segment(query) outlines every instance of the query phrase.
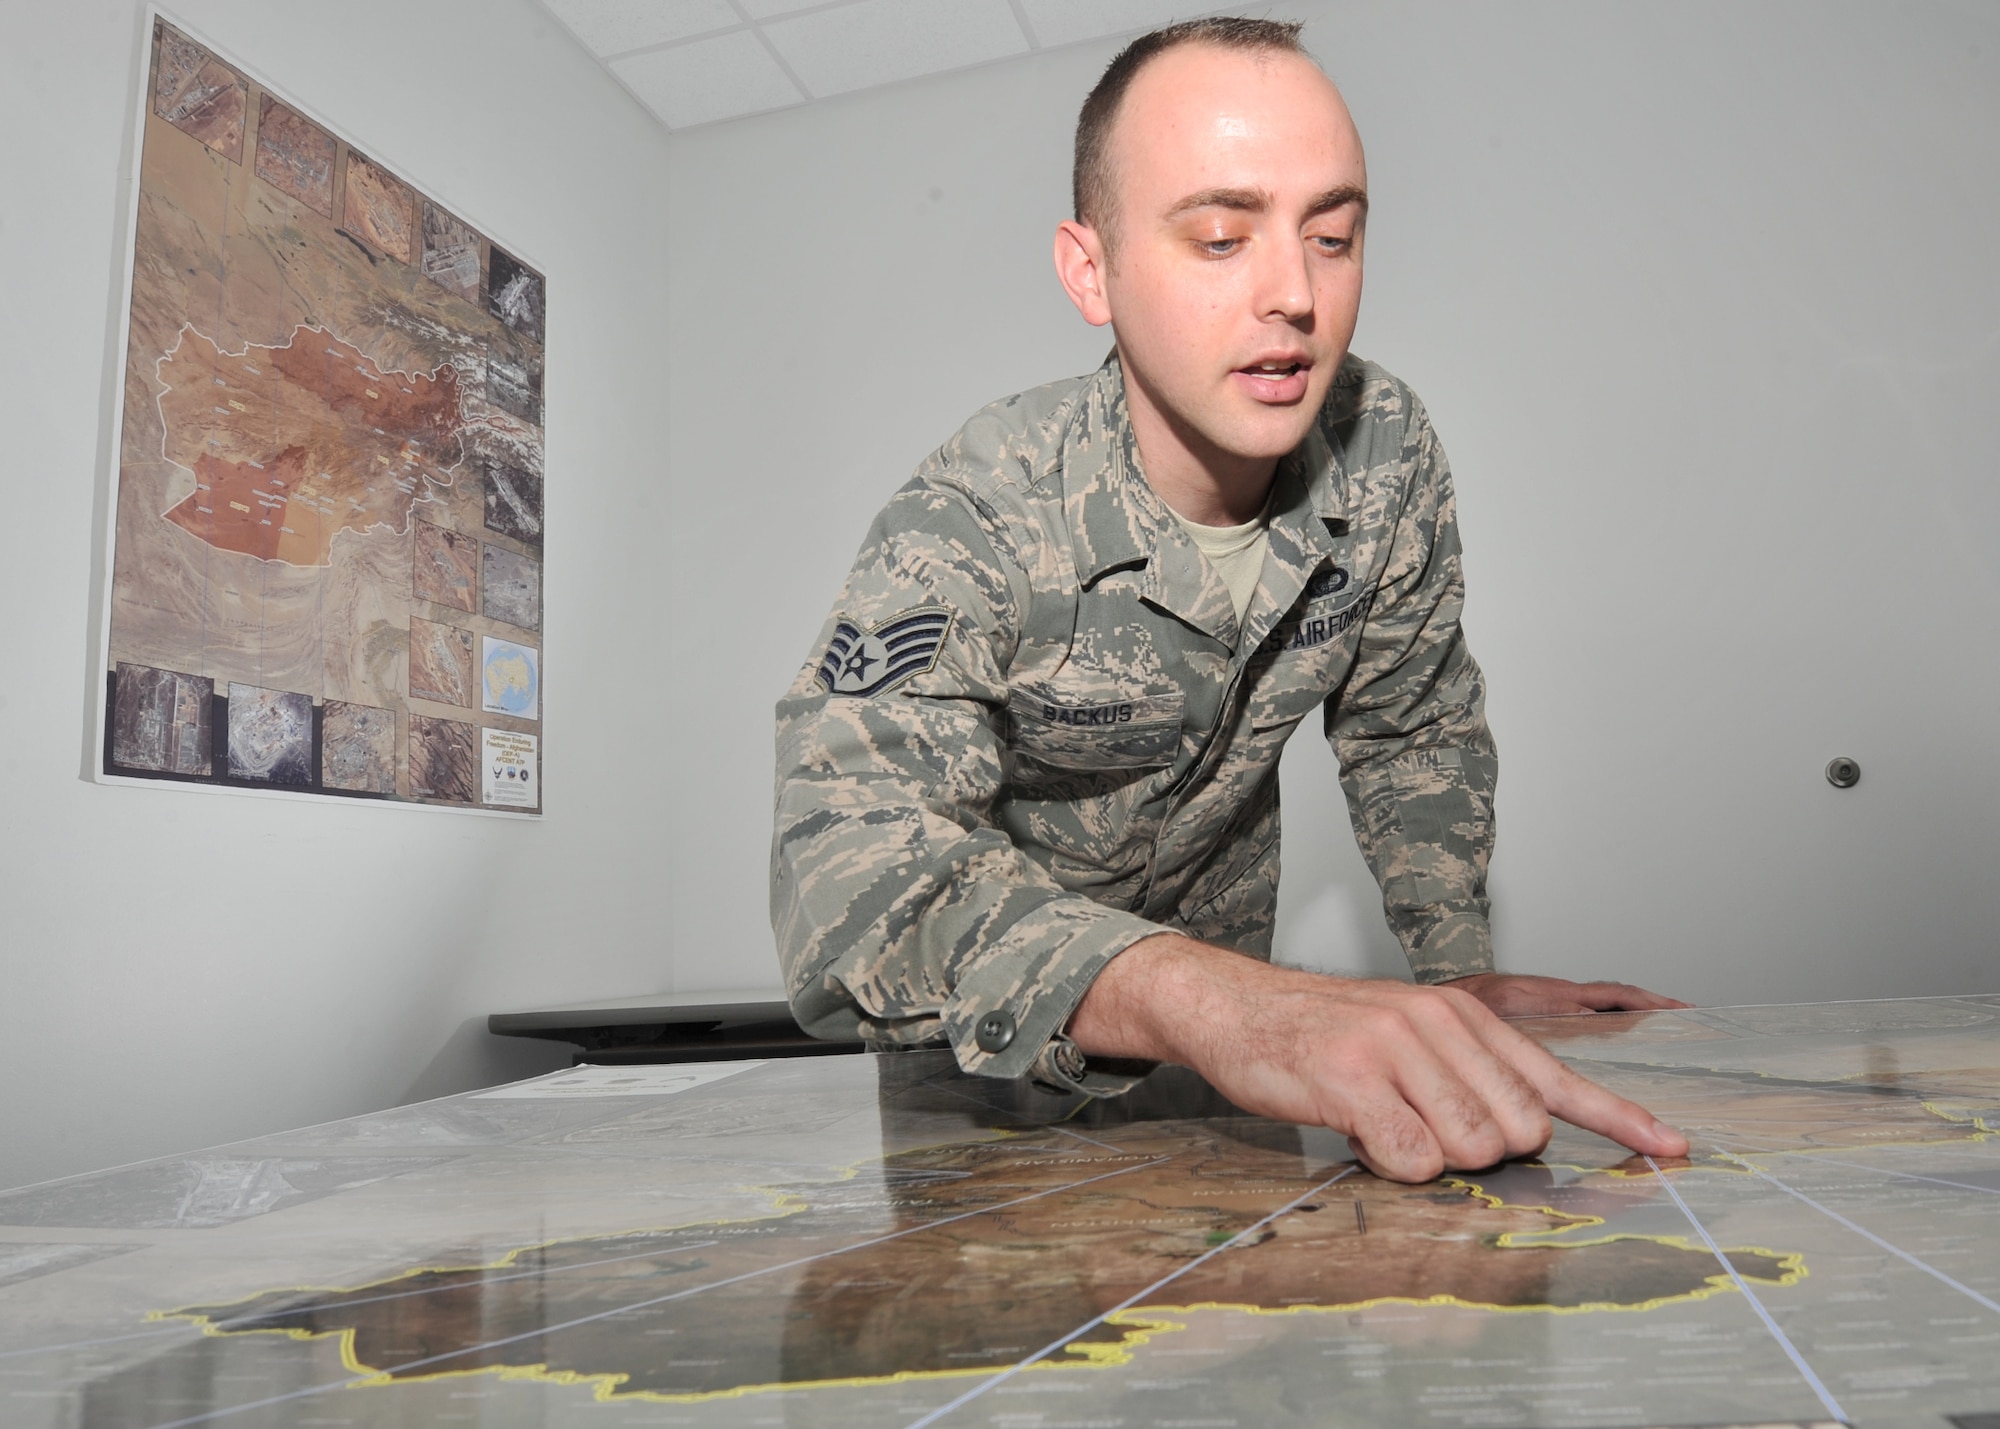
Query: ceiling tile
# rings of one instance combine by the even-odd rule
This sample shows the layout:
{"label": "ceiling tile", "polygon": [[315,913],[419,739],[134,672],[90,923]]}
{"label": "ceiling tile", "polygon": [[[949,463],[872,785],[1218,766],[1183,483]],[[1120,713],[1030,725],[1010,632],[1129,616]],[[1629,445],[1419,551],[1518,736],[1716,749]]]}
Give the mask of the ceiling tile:
{"label": "ceiling tile", "polygon": [[949,70],[1027,52],[1027,42],[1006,0],[859,0],[856,4],[767,22],[763,28],[791,68],[816,96],[848,92],[925,74]]}
{"label": "ceiling tile", "polygon": [[741,31],[616,60],[610,67],[669,128],[676,129],[800,103],[803,97],[753,33]]}
{"label": "ceiling tile", "polygon": [[1022,8],[1041,47],[1053,47],[1111,35],[1142,32],[1180,20],[1215,13],[1220,7],[1181,0],[1021,0]]}
{"label": "ceiling tile", "polygon": [[569,27],[597,56],[604,57],[742,24],[742,18],[727,0],[543,0],[544,5]]}

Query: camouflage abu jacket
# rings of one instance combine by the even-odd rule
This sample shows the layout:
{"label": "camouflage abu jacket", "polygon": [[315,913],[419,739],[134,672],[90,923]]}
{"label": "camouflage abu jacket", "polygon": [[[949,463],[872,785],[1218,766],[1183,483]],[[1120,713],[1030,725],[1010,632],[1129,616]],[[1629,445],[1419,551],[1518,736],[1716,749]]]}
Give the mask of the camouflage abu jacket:
{"label": "camouflage abu jacket", "polygon": [[1322,709],[1360,845],[1383,890],[1385,911],[1421,982],[1491,969],[1485,886],[1497,759],[1483,716],[1483,681],[1458,629],[1463,591],[1450,471],[1420,403],[1403,383],[1353,356],[1344,363],[1313,431],[1277,470],[1262,581],[1239,628],[1227,589],[1141,475],[1116,355],[1094,374],[1021,393],[980,411],[895,494],[872,526],[811,657],[779,704],[771,913],[795,1014],[810,1032],[902,1043],[948,1039],[965,1070],[1101,1094],[1131,1085],[1115,1068],[1092,1068],[1061,1030],[1099,970],[1131,943],[1169,929],[1268,959],[1279,871],[1279,755],[1298,721]]}

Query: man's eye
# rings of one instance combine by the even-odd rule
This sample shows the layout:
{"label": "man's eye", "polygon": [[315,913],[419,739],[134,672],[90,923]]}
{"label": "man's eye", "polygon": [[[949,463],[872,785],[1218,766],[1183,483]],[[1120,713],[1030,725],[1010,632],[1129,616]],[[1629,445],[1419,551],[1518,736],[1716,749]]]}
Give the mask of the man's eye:
{"label": "man's eye", "polygon": [[1338,253],[1346,251],[1351,245],[1351,239],[1337,235],[1315,235],[1309,240],[1323,253]]}
{"label": "man's eye", "polygon": [[1197,240],[1197,247],[1203,252],[1212,256],[1226,256],[1240,246],[1242,240],[1234,237]]}

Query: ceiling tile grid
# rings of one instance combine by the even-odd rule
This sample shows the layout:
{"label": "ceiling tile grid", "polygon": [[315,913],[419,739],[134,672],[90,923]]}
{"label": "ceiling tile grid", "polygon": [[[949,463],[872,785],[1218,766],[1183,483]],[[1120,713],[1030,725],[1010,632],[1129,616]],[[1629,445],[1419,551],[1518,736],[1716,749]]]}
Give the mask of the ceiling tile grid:
{"label": "ceiling tile grid", "polygon": [[746,27],[680,44],[642,51],[609,62],[609,67],[643,105],[672,130],[729,117],[787,107],[804,102],[799,85],[761,39]]}
{"label": "ceiling tile grid", "polygon": [[955,71],[1042,50],[1140,32],[1179,19],[1241,8],[1178,0],[541,0],[542,5],[662,123],[676,130],[801,104],[933,74]]}
{"label": "ceiling tile grid", "polygon": [[857,0],[837,8],[805,12],[765,24],[764,31],[814,97],[846,93],[907,79],[971,66],[1028,52],[1029,46],[1009,0]]}
{"label": "ceiling tile grid", "polygon": [[741,25],[741,17],[729,0],[543,0],[543,4],[594,54],[602,59]]}
{"label": "ceiling tile grid", "polygon": [[1053,48],[1097,39],[1112,35],[1141,33],[1173,21],[1213,13],[1226,7],[1163,3],[1159,0],[1019,0],[1019,10],[1041,47]]}

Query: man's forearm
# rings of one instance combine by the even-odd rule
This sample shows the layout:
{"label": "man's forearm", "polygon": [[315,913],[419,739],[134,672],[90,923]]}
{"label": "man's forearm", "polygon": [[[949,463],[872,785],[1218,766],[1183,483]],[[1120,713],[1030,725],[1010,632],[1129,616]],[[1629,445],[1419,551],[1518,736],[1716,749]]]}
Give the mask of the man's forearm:
{"label": "man's forearm", "polygon": [[1222,959],[1251,962],[1241,955],[1173,933],[1164,933],[1136,942],[1104,967],[1071,1017],[1067,1032],[1083,1052],[1094,1056],[1196,1065],[1200,1044],[1207,1042],[1199,1027],[1204,1010],[1213,1013],[1222,994]]}
{"label": "man's forearm", "polygon": [[1206,1072],[1281,1060],[1297,1052],[1300,1036],[1315,1038],[1315,1011],[1327,995],[1379,985],[1272,965],[1233,950],[1168,932],[1136,942],[1105,966],[1072,1016],[1066,1030],[1086,1055],[1175,1063]]}

